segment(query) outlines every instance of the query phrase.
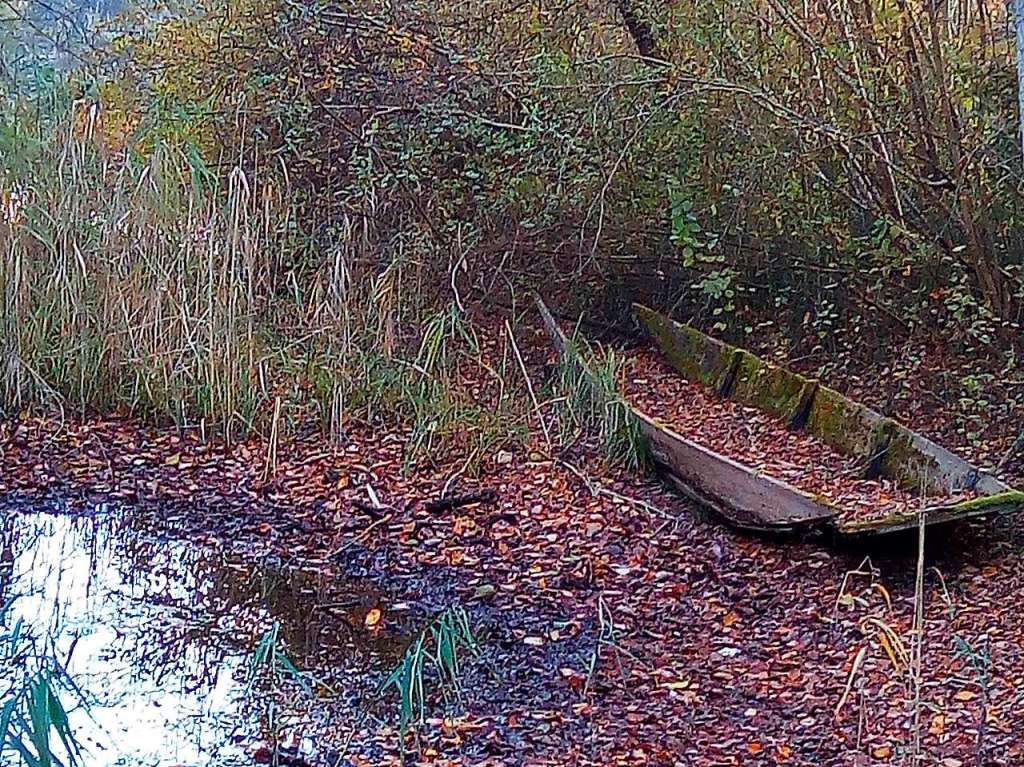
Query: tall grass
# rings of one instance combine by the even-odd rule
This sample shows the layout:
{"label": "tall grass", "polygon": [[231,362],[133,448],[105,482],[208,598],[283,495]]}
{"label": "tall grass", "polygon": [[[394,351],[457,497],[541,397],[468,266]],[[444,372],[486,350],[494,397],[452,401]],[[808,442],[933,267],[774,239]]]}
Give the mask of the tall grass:
{"label": "tall grass", "polygon": [[440,613],[413,639],[397,664],[379,688],[381,693],[393,688],[399,695],[399,727],[403,739],[410,727],[422,725],[428,710],[428,699],[432,690],[439,691],[446,703],[461,697],[462,685],[462,657],[466,654],[476,656],[480,652],[478,640],[474,635],[466,612],[461,606],[451,606]]}
{"label": "tall grass", "polygon": [[32,119],[18,109],[7,119],[0,149],[9,172],[0,181],[5,201],[0,259],[0,325],[4,332],[0,401],[7,410],[49,398],[80,408],[111,408],[123,403],[145,410],[218,421],[229,436],[240,421],[247,425],[268,396],[266,368],[256,321],[265,278],[274,264],[286,218],[274,180],[237,164],[220,184],[191,147],[158,142],[148,156],[108,151],[97,132],[102,113],[85,102],[68,102],[50,119]]}
{"label": "tall grass", "polygon": [[[431,449],[465,422],[481,421],[494,438],[508,438],[508,427],[494,422],[494,413],[453,391],[450,373],[458,355],[475,354],[479,348],[461,307],[454,304],[430,313],[403,283],[418,279],[411,262],[445,261],[438,252],[411,259],[414,237],[385,247],[364,227],[357,233],[347,219],[332,223],[333,242],[313,247],[299,225],[287,185],[287,169],[273,166],[254,148],[211,167],[192,143],[164,128],[141,129],[123,149],[112,149],[103,129],[103,111],[94,104],[71,100],[57,83],[44,108],[9,99],[0,134],[0,328],[0,409],[10,412],[45,401],[78,411],[118,409],[216,426],[228,437],[267,425],[275,402],[283,399],[285,428],[300,407],[312,410],[335,437],[352,410],[373,418],[392,415],[414,423],[413,448]],[[370,250],[377,266],[365,267]],[[402,358],[402,341],[412,351]]]}
{"label": "tall grass", "polygon": [[581,339],[577,338],[570,342],[561,358],[555,385],[558,421],[563,442],[571,442],[573,432],[588,432],[599,439],[609,460],[620,464],[633,471],[644,471],[651,466],[650,450],[637,418],[618,390],[627,364],[613,349],[595,350],[581,346]]}
{"label": "tall grass", "polygon": [[64,701],[70,696],[81,702],[82,695],[56,656],[40,648],[36,639],[28,635],[21,620],[9,622],[11,599],[0,610],[0,674],[4,687],[0,697],[0,764],[22,764],[31,767],[71,767],[84,763],[82,751],[72,729]]}

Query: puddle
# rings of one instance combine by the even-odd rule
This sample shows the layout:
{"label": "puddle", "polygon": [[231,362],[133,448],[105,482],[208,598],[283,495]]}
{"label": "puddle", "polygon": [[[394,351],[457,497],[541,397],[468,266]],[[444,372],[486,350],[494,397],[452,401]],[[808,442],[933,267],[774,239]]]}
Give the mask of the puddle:
{"label": "puddle", "polygon": [[[0,509],[0,604],[14,597],[6,623],[21,619],[34,643],[52,648],[90,704],[69,712],[72,729],[84,749],[84,763],[94,767],[251,766],[263,744],[282,737],[317,765],[317,691],[306,695],[294,680],[282,679],[272,690],[247,684],[254,651],[271,626],[279,625],[279,648],[302,669],[343,669],[369,677],[393,663],[406,646],[400,635],[375,635],[364,626],[367,613],[383,603],[383,595],[370,584],[306,570],[287,574],[278,566],[259,566],[215,548],[162,537],[140,525],[136,515],[110,509],[82,516]],[[268,713],[272,702],[276,737],[268,730]],[[0,679],[11,671],[0,662]]]}

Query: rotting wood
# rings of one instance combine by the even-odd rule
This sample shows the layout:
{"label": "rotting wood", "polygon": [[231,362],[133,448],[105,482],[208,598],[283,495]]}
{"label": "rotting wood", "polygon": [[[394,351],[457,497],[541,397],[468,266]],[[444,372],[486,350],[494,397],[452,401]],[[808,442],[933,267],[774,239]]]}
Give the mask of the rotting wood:
{"label": "rotting wood", "polygon": [[[763,361],[740,349],[735,354],[740,361],[727,376],[733,380],[727,390],[715,386],[716,371],[705,366],[705,348],[720,348],[717,339],[702,340],[700,331],[672,320],[648,308],[636,304],[636,312],[671,365],[684,376],[695,370],[692,378],[741,403],[754,406],[787,421],[792,428],[803,428],[842,453],[865,459],[865,472],[892,478],[905,487],[916,484],[939,496],[967,489],[976,491],[980,497],[953,503],[935,497],[924,511],[928,525],[1014,511],[1024,506],[1024,495],[929,439],[830,388]],[[876,535],[910,529],[917,524],[918,511],[866,520],[841,519],[837,510],[827,524],[838,534],[846,536]]]}
{"label": "rotting wood", "polygon": [[496,490],[489,488],[481,491],[430,500],[425,503],[424,508],[428,513],[437,513],[456,509],[473,504],[492,504],[496,502],[498,497]]}
{"label": "rotting wood", "polygon": [[[864,471],[871,470],[942,493],[969,488],[978,492],[980,497],[945,505],[940,497],[922,511],[929,526],[1024,508],[1024,493],[1018,492],[937,444],[812,379],[805,378],[671,320],[639,304],[636,311],[676,370],[725,396],[774,414],[796,429],[805,428],[840,451],[864,459]],[[878,535],[909,529],[918,523],[918,511],[870,520],[843,520],[836,506],[678,434],[627,402],[658,466],[681,492],[739,527],[763,531],[826,528],[843,537]],[[534,297],[546,327],[560,353],[582,367],[594,392],[603,398],[608,396],[538,296]],[[779,402],[763,404],[774,396]]]}
{"label": "rotting wood", "polygon": [[[748,529],[775,530],[814,526],[831,519],[836,511],[782,481],[760,474],[754,470],[673,432],[630,405],[630,410],[640,423],[642,433],[649,443],[656,463],[693,497],[735,524]],[[572,355],[574,363],[582,366],[591,385],[595,390],[599,388],[590,370],[556,322],[541,299],[537,296],[536,301],[544,323],[556,346],[563,355]],[[709,344],[712,356],[717,356],[719,350]]]}
{"label": "rotting wood", "polygon": [[[927,487],[932,494],[946,494],[970,488],[984,495],[1008,491],[1010,487],[992,475],[979,469],[942,446],[829,387],[761,359],[749,352],[738,350],[742,361],[733,388],[725,395],[744,404],[752,406],[802,428],[840,452],[862,458],[883,476],[893,479],[906,488]],[[702,349],[719,347],[722,343],[689,326],[678,323],[647,307],[637,304],[635,311],[671,365],[689,379],[713,386],[717,367],[708,368]],[[805,423],[800,423],[801,409],[807,409]]]}
{"label": "rotting wood", "polygon": [[[961,502],[953,505],[934,505],[923,509],[927,525],[934,525],[996,514],[1013,512],[1024,506],[1024,492],[1010,490],[996,494]],[[918,510],[873,520],[856,520],[845,522],[835,521],[832,526],[841,535],[852,537],[898,532],[914,529],[917,525]]]}
{"label": "rotting wood", "polygon": [[635,303],[634,308],[638,316],[659,345],[669,362],[689,380],[697,381],[727,397],[734,385],[739,360],[737,348],[701,333],[687,326],[683,326],[644,306]]}

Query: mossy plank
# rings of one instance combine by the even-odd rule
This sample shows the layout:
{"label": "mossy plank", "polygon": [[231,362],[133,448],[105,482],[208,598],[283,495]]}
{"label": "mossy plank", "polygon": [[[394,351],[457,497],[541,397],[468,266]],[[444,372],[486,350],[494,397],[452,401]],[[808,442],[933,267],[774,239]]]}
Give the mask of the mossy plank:
{"label": "mossy plank", "polygon": [[806,425],[807,431],[825,443],[844,454],[867,459],[871,456],[879,441],[884,420],[882,416],[859,403],[826,386],[819,386],[814,395]]}
{"label": "mossy plank", "polygon": [[[931,506],[924,510],[926,526],[950,523],[993,514],[1015,512],[1024,508],[1024,492],[1010,490],[1003,492],[967,500],[955,504]],[[842,521],[837,517],[832,524],[835,531],[840,535],[852,537],[892,533],[916,528],[918,524],[918,512],[913,511],[905,513],[895,514],[870,520],[850,521]]]}
{"label": "mossy plank", "polygon": [[671,366],[691,381],[698,382],[717,391],[721,391],[729,378],[738,349],[711,337],[687,325],[676,322],[641,304],[633,304],[636,315],[645,326]]}
{"label": "mossy plank", "polygon": [[833,518],[838,513],[834,507],[782,481],[766,475],[680,435],[638,410],[634,409],[655,460],[679,483],[690,489],[692,497],[705,499],[710,507],[737,525],[762,529],[790,529],[817,525]]}
{"label": "mossy plank", "polygon": [[899,486],[912,489],[920,488],[932,494],[952,491],[955,478],[951,477],[941,476],[938,462],[935,457],[915,449],[915,434],[891,419],[886,419],[884,428],[885,442],[880,465],[882,475],[895,480]]}
{"label": "mossy plank", "polygon": [[956,492],[963,489],[975,489],[980,492],[989,495],[1006,491],[1009,487],[993,476],[981,470],[945,448],[891,419],[885,419],[885,448],[881,464],[882,474],[895,480],[903,487],[910,489],[925,487],[928,493],[939,494]]}
{"label": "mossy plank", "polygon": [[788,423],[792,422],[805,406],[812,391],[816,386],[816,382],[784,368],[765,361],[745,350],[740,350],[729,397],[740,403],[755,407]]}

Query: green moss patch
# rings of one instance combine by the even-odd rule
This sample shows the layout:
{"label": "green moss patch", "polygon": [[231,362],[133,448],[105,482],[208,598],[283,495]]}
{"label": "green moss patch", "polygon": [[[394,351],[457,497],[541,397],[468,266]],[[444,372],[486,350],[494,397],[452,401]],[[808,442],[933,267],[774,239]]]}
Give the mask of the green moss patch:
{"label": "green moss patch", "polygon": [[1010,490],[1004,492],[963,501],[946,508],[950,511],[962,514],[972,514],[985,511],[1000,510],[1002,506],[1007,510],[1024,507],[1024,492],[1016,490]]}
{"label": "green moss patch", "polygon": [[756,407],[777,418],[790,422],[804,409],[816,386],[815,382],[791,371],[767,362],[744,350],[738,350],[734,381],[729,396],[738,402]]}
{"label": "green moss patch", "polygon": [[669,363],[687,379],[704,385],[720,392],[728,379],[737,350],[731,346],[708,336],[692,327],[671,320],[644,306],[637,304],[634,308],[638,317],[647,328]]}
{"label": "green moss patch", "polygon": [[884,419],[884,430],[886,446],[881,459],[881,471],[884,476],[894,479],[902,487],[910,489],[919,489],[923,487],[930,493],[942,493],[951,490],[940,478],[941,473],[938,461],[932,456],[919,450],[915,443],[914,433],[891,419]]}
{"label": "green moss patch", "polygon": [[[927,525],[947,523],[987,514],[1012,512],[1024,507],[1024,492],[1013,490],[963,501],[947,506],[934,506],[925,510],[925,520]],[[887,533],[910,529],[918,525],[917,511],[890,515],[875,519],[843,522],[836,520],[835,530],[842,535],[854,536]]]}
{"label": "green moss patch", "polygon": [[814,396],[806,427],[809,432],[835,449],[846,454],[867,458],[871,456],[882,438],[883,419],[866,407],[825,386],[819,386]]}

